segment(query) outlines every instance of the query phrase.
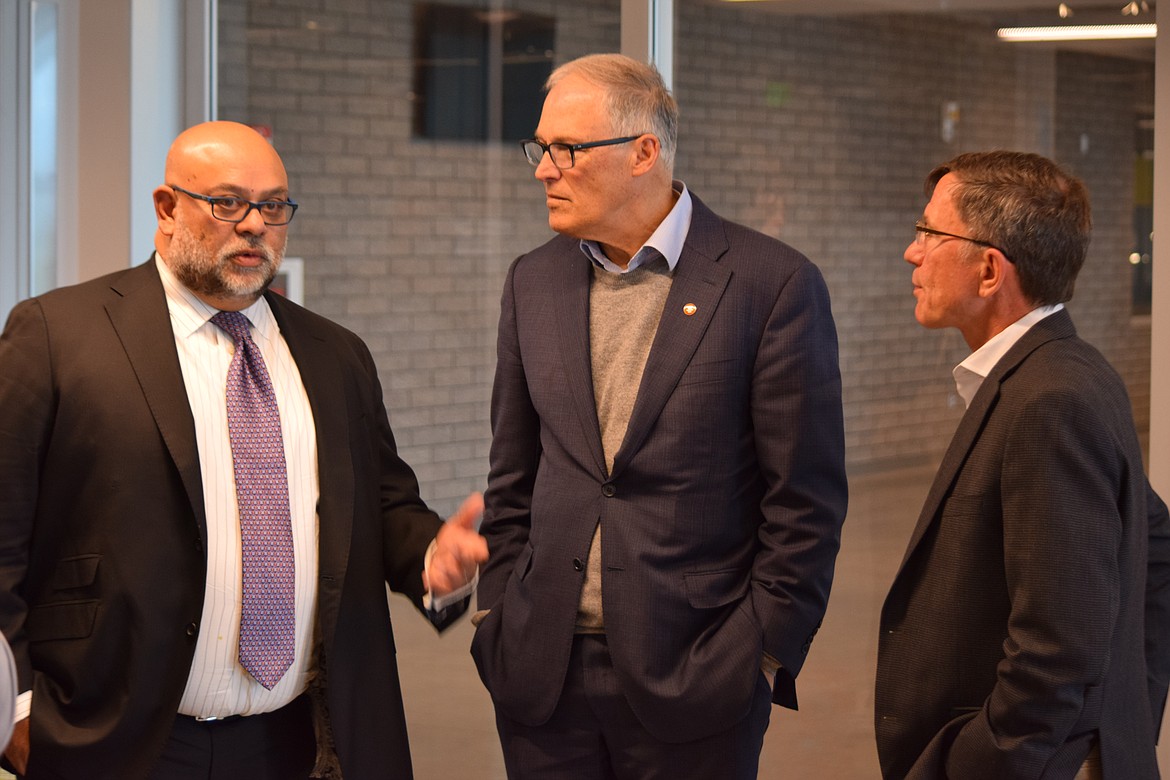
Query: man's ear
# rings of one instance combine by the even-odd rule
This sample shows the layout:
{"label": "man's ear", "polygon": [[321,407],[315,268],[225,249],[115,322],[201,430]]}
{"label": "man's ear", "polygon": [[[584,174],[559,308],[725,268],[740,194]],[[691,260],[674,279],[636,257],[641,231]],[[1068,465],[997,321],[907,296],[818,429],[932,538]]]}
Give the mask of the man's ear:
{"label": "man's ear", "polygon": [[661,148],[659,139],[652,134],[646,133],[631,143],[634,147],[634,163],[632,172],[634,176],[641,176],[653,170],[659,159]]}
{"label": "man's ear", "polygon": [[174,211],[177,204],[177,199],[175,193],[170,187],[160,186],[153,191],[153,199],[159,232],[168,236],[173,234],[175,227]]}
{"label": "man's ear", "polygon": [[999,249],[988,247],[982,250],[978,261],[980,266],[979,293],[982,298],[990,298],[1004,289],[1005,285],[1015,285],[1018,289],[1018,276],[1014,265]]}

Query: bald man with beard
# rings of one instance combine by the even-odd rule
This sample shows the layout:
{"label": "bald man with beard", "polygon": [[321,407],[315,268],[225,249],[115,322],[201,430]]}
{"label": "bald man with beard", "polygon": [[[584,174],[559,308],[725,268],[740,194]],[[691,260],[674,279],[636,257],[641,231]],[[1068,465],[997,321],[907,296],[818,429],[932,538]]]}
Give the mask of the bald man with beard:
{"label": "bald man with beard", "polygon": [[[25,301],[14,308],[0,341],[0,626],[15,654],[18,676],[17,724],[6,761],[27,778],[341,778],[410,777],[411,765],[385,586],[404,594],[441,630],[462,614],[487,544],[473,529],[483,500],[473,495],[447,524],[425,506],[411,468],[398,457],[372,356],[357,336],[267,290],[283,258],[289,224],[296,211],[281,158],[267,141],[244,124],[213,122],[194,126],[176,138],[166,160],[165,182],[152,193],[158,222],[153,258],[139,266]],[[241,521],[257,487],[241,469],[228,383],[238,342],[278,414],[279,443],[252,465],[284,490],[269,521],[281,543],[257,542]],[[256,566],[282,570],[278,598],[248,612],[262,620],[280,612],[259,651],[277,670],[270,674],[244,658],[241,623],[249,574]]]}

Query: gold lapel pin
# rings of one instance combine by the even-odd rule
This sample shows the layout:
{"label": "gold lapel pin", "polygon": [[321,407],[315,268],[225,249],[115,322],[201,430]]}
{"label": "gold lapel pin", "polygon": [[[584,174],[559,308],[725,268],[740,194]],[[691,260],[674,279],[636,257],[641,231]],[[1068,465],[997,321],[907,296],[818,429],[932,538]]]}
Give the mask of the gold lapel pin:
{"label": "gold lapel pin", "polygon": [[686,316],[692,316],[697,312],[698,308],[694,303],[688,303],[683,306],[683,311]]}

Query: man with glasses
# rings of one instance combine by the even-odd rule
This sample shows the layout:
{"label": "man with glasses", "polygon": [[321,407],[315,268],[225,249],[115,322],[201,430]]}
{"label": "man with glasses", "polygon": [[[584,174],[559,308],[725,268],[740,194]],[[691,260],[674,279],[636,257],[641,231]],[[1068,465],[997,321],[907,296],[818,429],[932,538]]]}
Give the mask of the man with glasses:
{"label": "man with glasses", "polygon": [[153,192],[158,224],[153,259],[143,265],[24,302],[14,309],[0,342],[0,625],[15,650],[21,692],[16,731],[6,757],[28,778],[282,779],[410,777],[411,768],[385,585],[410,597],[440,629],[464,611],[477,564],[486,557],[486,543],[472,529],[482,502],[476,495],[446,524],[423,504],[413,472],[397,455],[375,366],[359,337],[267,290],[283,258],[288,226],[296,211],[280,156],[253,128],[215,121],[182,132],[167,155],[165,183]]}
{"label": "man with glasses", "polygon": [[473,655],[494,702],[507,771],[512,778],[754,778],[772,702],[796,708],[795,680],[825,611],[846,503],[837,343],[826,287],[816,267],[791,247],[717,216],[672,175],[679,115],[675,102],[654,68],[619,55],[593,55],[565,64],[552,73],[536,136],[522,147],[545,191],[549,223],[559,236],[513,262],[504,288],[492,409],[493,440],[484,525],[492,557],[481,578]]}
{"label": "man with glasses", "polygon": [[929,202],[904,257],[911,264],[916,320],[927,328],[957,327],[973,352],[954,371],[958,392],[968,406],[935,478],[882,611],[876,689],[876,736],[883,777],[890,779],[1157,778],[1154,746],[1170,676],[1170,531],[1166,507],[1148,485],[1124,383],[1097,350],[1078,338],[1065,306],[1086,256],[1091,227],[1088,195],[1081,181],[1034,153],[966,153],[935,169],[925,181]]}

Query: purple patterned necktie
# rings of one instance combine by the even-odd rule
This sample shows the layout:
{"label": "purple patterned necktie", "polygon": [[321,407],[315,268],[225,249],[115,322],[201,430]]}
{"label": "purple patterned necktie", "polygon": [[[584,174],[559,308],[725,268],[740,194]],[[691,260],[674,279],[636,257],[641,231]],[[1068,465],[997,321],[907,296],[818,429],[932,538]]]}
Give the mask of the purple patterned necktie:
{"label": "purple patterned necktie", "polygon": [[239,662],[265,689],[272,689],[291,665],[295,655],[294,560],[286,466],[279,413],[273,388],[260,351],[250,336],[248,319],[239,312],[219,312],[210,319],[233,338],[236,348],[229,366],[226,391],[227,414],[237,496],[242,546],[242,607],[239,644]]}

